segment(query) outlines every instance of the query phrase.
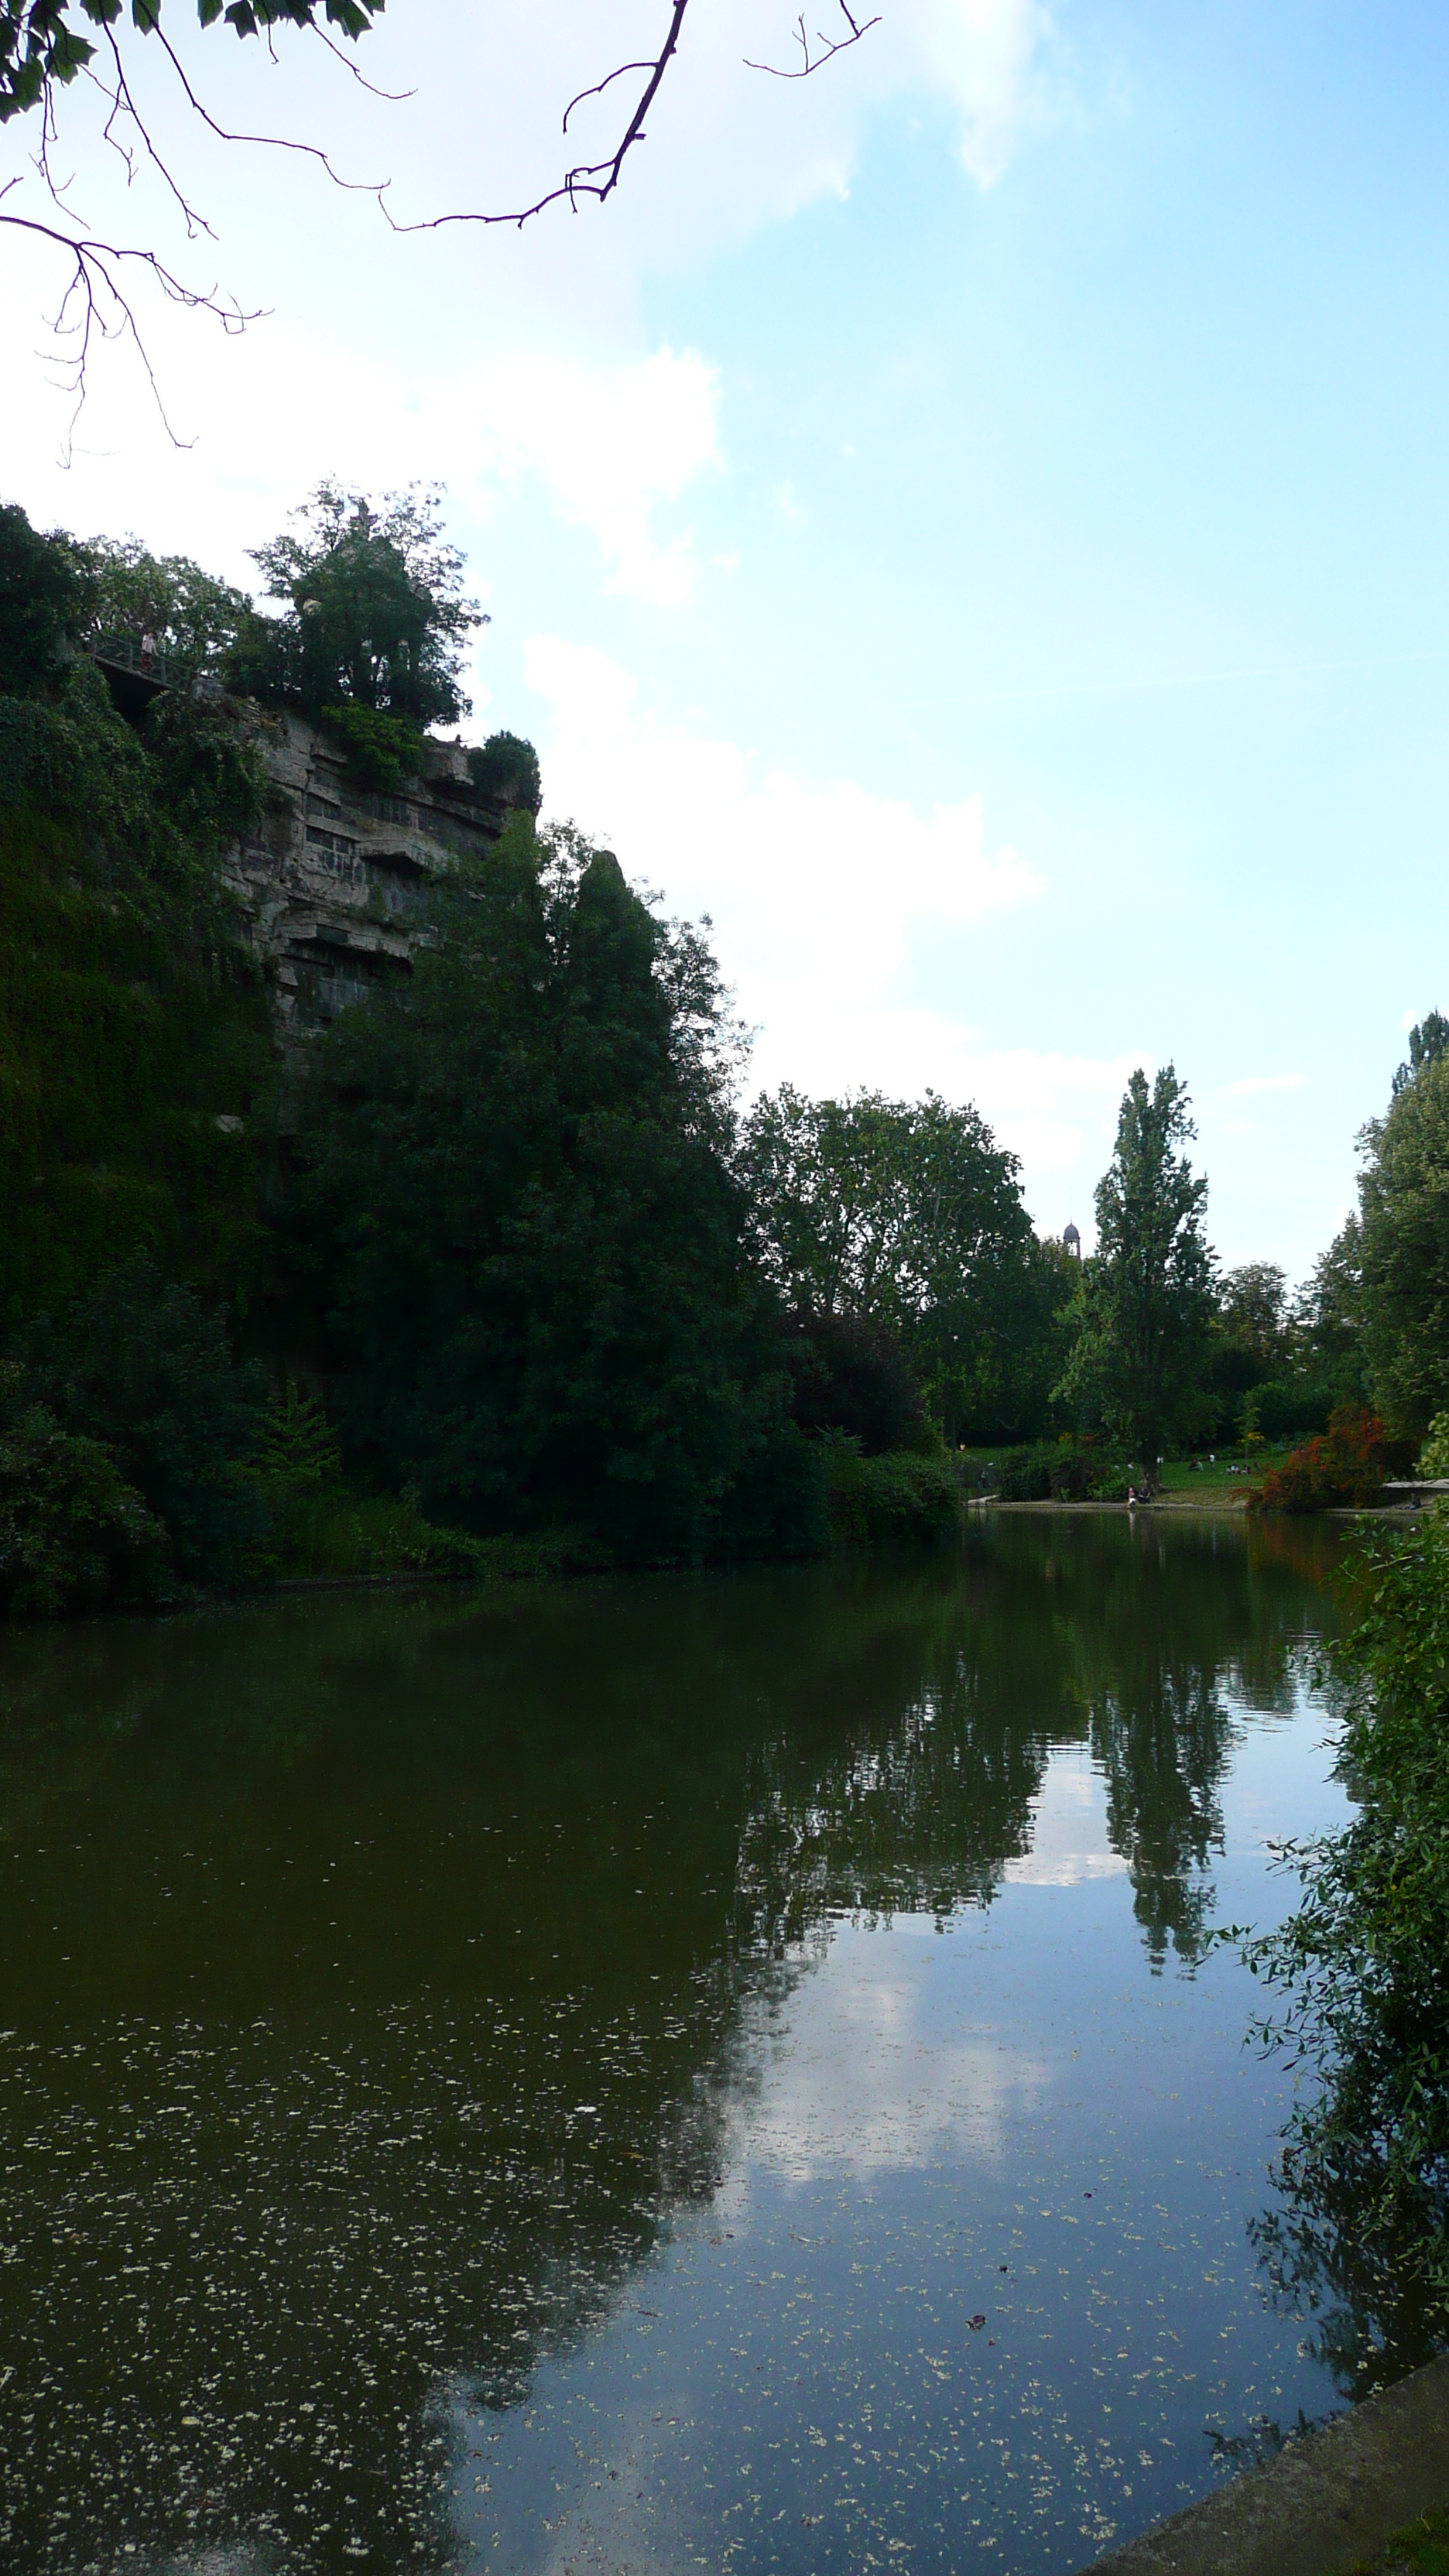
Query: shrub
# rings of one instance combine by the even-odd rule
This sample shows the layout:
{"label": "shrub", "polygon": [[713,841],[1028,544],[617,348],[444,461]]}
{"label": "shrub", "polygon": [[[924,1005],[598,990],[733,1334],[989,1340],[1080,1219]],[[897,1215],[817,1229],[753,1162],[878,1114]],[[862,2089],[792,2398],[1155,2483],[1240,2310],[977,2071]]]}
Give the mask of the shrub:
{"label": "shrub", "polygon": [[1004,1501],[1083,1500],[1095,1494],[1103,1463],[1089,1446],[1072,1442],[1043,1442],[1002,1454],[992,1488]]}
{"label": "shrub", "polygon": [[156,1599],[165,1564],[165,1532],[134,1489],[125,1482],[109,1449],[91,1438],[65,1431],[44,1405],[30,1405],[0,1430],[0,1604],[11,1614],[48,1615]]}
{"label": "shrub", "polygon": [[471,780],[479,793],[499,803],[537,813],[542,796],[538,757],[532,743],[507,731],[490,735],[482,746],[470,748],[466,757]]}
{"label": "shrub", "polygon": [[1449,2294],[1449,1896],[1449,1512],[1436,1505],[1406,1534],[1376,1532],[1361,1562],[1348,1570],[1360,1592],[1361,1616],[1329,1653],[1346,1706],[1339,1767],[1353,1787],[1357,1811],[1341,1832],[1282,1853],[1304,1881],[1304,1902],[1281,1928],[1248,1946],[1253,1970],[1287,1998],[1287,2012],[1260,2024],[1260,2037],[1318,2069],[1323,2084],[1293,2113],[1281,2171],[1294,2221],[1290,2234],[1300,2271],[1316,2248],[1330,2277],[1356,2273],[1375,2297],[1396,2304],[1415,2280],[1444,2310]]}
{"label": "shrub", "polygon": [[1341,1405],[1331,1414],[1328,1432],[1290,1453],[1279,1469],[1268,1472],[1261,1489],[1248,1497],[1251,1509],[1306,1513],[1338,1506],[1367,1504],[1374,1498],[1395,1460],[1397,1445],[1390,1442],[1381,1418],[1359,1405]]}
{"label": "shrub", "polygon": [[825,1441],[832,1537],[843,1543],[876,1542],[893,1539],[941,1537],[960,1526],[960,1496],[956,1479],[947,1461],[910,1452],[889,1452],[872,1457],[862,1455],[858,1442],[847,1436],[836,1436]]}
{"label": "shrub", "polygon": [[1141,1485],[1140,1472],[1121,1462],[1108,1461],[1101,1464],[1094,1474],[1091,1490],[1092,1499],[1107,1502],[1126,1502],[1131,1490]]}
{"label": "shrub", "polygon": [[394,715],[356,703],[348,705],[330,705],[323,710],[324,721],[346,746],[349,770],[361,786],[386,793],[395,793],[422,770],[423,736],[420,725],[406,717]]}

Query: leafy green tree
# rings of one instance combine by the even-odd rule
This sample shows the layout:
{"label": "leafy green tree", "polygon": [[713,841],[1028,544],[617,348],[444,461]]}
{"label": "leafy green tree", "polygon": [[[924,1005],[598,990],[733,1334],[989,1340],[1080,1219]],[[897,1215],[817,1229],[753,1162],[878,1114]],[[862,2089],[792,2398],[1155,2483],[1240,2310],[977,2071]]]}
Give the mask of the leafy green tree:
{"label": "leafy green tree", "polygon": [[859,1316],[798,1308],[786,1318],[784,1356],[792,1384],[792,1413],[802,1428],[815,1434],[838,1432],[855,1441],[866,1458],[896,1451],[929,1452],[937,1442],[925,1411],[920,1386],[895,1334]]}
{"label": "leafy green tree", "polygon": [[70,542],[70,549],[89,592],[88,634],[97,638],[120,635],[138,640],[150,634],[158,651],[194,671],[212,672],[231,648],[252,606],[249,597],[183,556],[156,557],[133,536],[121,540],[101,537]]}
{"label": "leafy green tree", "polygon": [[487,862],[460,873],[433,952],[420,956],[408,984],[341,1018],[321,1047],[301,1143],[309,1164],[295,1221],[296,1259],[315,1265],[318,1301],[326,1313],[340,1419],[354,1459],[419,1490],[424,1505],[483,1529],[572,1524],[624,1556],[681,1558],[802,1545],[818,1537],[823,1501],[818,1466],[787,1418],[772,1302],[747,1253],[742,1199],[729,1173],[729,1031],[714,963],[695,936],[662,925],[626,885],[615,859],[566,832],[538,837],[520,818]]}
{"label": "leafy green tree", "polygon": [[532,743],[507,731],[499,731],[488,737],[483,745],[469,750],[467,759],[470,776],[476,789],[500,802],[536,813],[541,802],[542,788],[537,754]]}
{"label": "leafy green tree", "polygon": [[1121,1106],[1113,1160],[1095,1192],[1098,1250],[1084,1266],[1080,1331],[1063,1384],[1063,1394],[1121,1439],[1133,1456],[1150,1464],[1200,1401],[1215,1303],[1213,1257],[1202,1230],[1207,1180],[1194,1174],[1182,1148],[1195,1134],[1187,1091],[1169,1063],[1149,1086],[1142,1070],[1133,1073]]}
{"label": "leafy green tree", "polygon": [[1282,2178],[1300,2231],[1299,2252],[1318,2259],[1302,2268],[1334,2275],[1352,2248],[1396,2304],[1412,2282],[1433,2298],[1440,2345],[1449,2304],[1449,1981],[1449,1728],[1446,1724],[1446,1676],[1449,1672],[1449,1518],[1436,1506],[1411,1533],[1376,1535],[1355,1569],[1358,1618],[1330,1650],[1345,1717],[1340,1761],[1354,1781],[1355,1814],[1341,1831],[1287,1852],[1304,1882],[1304,1902],[1280,1929],[1250,1945],[1249,1962],[1286,2006],[1261,2024],[1260,2036],[1318,2069],[1324,2083],[1294,2114],[1287,2133]]}
{"label": "leafy green tree", "polygon": [[1407,1438],[1422,1438],[1431,1418],[1449,1404],[1449,1053],[1444,1052],[1438,1015],[1412,1034],[1408,1078],[1397,1081],[1386,1116],[1366,1126],[1361,1141],[1367,1158],[1360,1176],[1358,1240],[1363,1347],[1370,1389],[1391,1430]]}
{"label": "leafy green tree", "polygon": [[744,1125],[739,1166],[752,1201],[763,1261],[789,1303],[803,1313],[854,1316],[897,1335],[950,1439],[981,1423],[993,1433],[1042,1404],[1058,1363],[1050,1357],[1050,1319],[1068,1284],[1060,1263],[1038,1245],[1021,1197],[1018,1159],[999,1147],[974,1107],[954,1108],[929,1091],[919,1103],[893,1102],[874,1092],[815,1102],[787,1085],[758,1101]]}
{"label": "leafy green tree", "polygon": [[293,704],[317,720],[333,707],[367,710],[425,725],[455,722],[468,708],[459,683],[468,637],[485,618],[462,590],[463,557],[442,535],[439,486],[413,487],[384,497],[379,506],[326,480],[294,515],[298,525],[254,552],[270,597],[289,603],[282,617],[244,619],[226,668],[234,687],[276,703]]}
{"label": "leafy green tree", "polygon": [[1218,1321],[1222,1336],[1242,1352],[1261,1378],[1269,1375],[1284,1362],[1289,1349],[1290,1327],[1286,1273],[1280,1265],[1264,1261],[1242,1265],[1226,1274],[1219,1287]]}
{"label": "leafy green tree", "polygon": [[1410,1031],[1409,1058],[1400,1065],[1395,1075],[1392,1088],[1396,1098],[1426,1066],[1435,1062],[1449,1050],[1449,1023],[1439,1011],[1433,1010]]}

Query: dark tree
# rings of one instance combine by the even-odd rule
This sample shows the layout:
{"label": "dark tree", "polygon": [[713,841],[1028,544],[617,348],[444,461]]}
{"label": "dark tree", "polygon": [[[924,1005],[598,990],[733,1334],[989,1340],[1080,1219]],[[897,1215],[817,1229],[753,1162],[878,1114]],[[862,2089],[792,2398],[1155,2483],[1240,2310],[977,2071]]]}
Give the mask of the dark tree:
{"label": "dark tree", "polygon": [[1134,1072],[1122,1103],[1113,1160],[1095,1193],[1098,1251],[1084,1267],[1081,1327],[1062,1390],[1125,1442],[1131,1455],[1150,1463],[1193,1405],[1207,1361],[1207,1338],[1215,1307],[1213,1257],[1202,1230],[1208,1182],[1193,1172],[1182,1148],[1194,1135],[1188,1094],[1169,1063],[1149,1088],[1144,1072]]}
{"label": "dark tree", "polygon": [[627,886],[614,858],[562,833],[538,838],[520,817],[488,863],[460,877],[436,950],[419,958],[409,984],[340,1019],[322,1049],[306,1132],[297,1251],[319,1271],[340,1411],[354,1459],[419,1488],[427,1507],[480,1528],[569,1523],[621,1556],[681,1558],[787,1549],[819,1534],[818,1465],[786,1415],[772,1301],[746,1250],[743,1201],[728,1170],[727,1030],[714,968],[697,945],[659,922]]}
{"label": "dark tree", "polygon": [[792,1410],[796,1422],[807,1432],[840,1431],[858,1440],[864,1456],[930,1447],[932,1437],[917,1380],[897,1337],[885,1328],[853,1315],[797,1309],[786,1320],[784,1351],[793,1391]]}
{"label": "dark tree", "polygon": [[1412,1032],[1410,1065],[1400,1069],[1388,1111],[1364,1129],[1360,1142],[1366,1158],[1359,1184],[1360,1317],[1370,1391],[1394,1433],[1418,1439],[1449,1402],[1449,1029],[1437,1013]]}
{"label": "dark tree", "polygon": [[58,681],[75,643],[89,620],[92,604],[86,577],[71,547],[32,528],[24,511],[16,504],[0,505],[0,695],[24,698],[43,693]]}

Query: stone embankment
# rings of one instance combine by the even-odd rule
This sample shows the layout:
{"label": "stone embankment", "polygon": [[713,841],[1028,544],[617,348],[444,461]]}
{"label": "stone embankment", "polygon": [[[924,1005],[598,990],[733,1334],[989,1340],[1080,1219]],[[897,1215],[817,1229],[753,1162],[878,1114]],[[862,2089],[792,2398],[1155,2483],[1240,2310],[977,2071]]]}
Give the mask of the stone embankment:
{"label": "stone embankment", "polygon": [[1245,2474],[1152,2532],[1094,2562],[1082,2576],[1339,2576],[1379,2554],[1389,2536],[1431,2509],[1449,2507],[1449,2357],[1444,2357],[1289,2445],[1268,2464]]}

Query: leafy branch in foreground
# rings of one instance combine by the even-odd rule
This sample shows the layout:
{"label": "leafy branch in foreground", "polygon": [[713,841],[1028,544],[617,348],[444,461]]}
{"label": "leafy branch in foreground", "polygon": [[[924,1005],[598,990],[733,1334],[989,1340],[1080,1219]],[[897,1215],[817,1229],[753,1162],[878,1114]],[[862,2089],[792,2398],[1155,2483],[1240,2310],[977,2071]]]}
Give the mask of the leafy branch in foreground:
{"label": "leafy branch in foreground", "polygon": [[1362,1591],[1359,1619],[1329,1650],[1344,1717],[1339,1767],[1359,1806],[1340,1832],[1279,1851],[1303,1882],[1303,1902],[1279,1929],[1246,1945],[1247,1963],[1283,2000],[1255,2025],[1260,2044],[1317,2073],[1319,2089],[1291,2116],[1279,2170],[1287,2211],[1267,2227],[1269,2260],[1282,2282],[1379,2315],[1372,2341],[1393,2340],[1384,2316],[1418,2319],[1398,2334],[1421,2342],[1426,2318],[1437,2317],[1440,2341],[1449,2304],[1449,1734],[1449,1515],[1437,1507],[1407,1534],[1376,1535],[1349,1572]]}

